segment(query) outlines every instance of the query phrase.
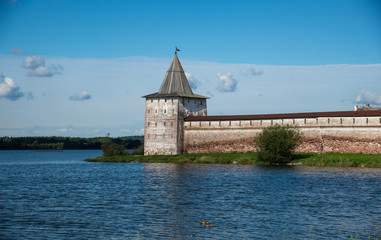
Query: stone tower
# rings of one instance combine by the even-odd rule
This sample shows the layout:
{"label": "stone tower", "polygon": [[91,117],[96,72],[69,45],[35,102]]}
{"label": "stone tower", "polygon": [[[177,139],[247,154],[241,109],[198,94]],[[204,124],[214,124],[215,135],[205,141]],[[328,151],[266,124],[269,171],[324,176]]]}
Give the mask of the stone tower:
{"label": "stone tower", "polygon": [[207,110],[206,97],[199,95],[193,93],[177,55],[177,50],[168,69],[164,79],[158,92],[144,96],[146,98],[145,113],[144,149],[144,155],[165,155],[182,154],[184,147],[184,119],[189,116],[207,116]]}

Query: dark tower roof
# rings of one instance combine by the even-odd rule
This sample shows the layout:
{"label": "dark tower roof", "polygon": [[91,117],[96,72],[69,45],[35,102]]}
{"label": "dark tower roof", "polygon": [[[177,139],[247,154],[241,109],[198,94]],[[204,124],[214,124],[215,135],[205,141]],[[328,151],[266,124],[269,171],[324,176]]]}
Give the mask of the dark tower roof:
{"label": "dark tower roof", "polygon": [[187,80],[185,73],[179,60],[176,53],[175,53],[174,57],[168,69],[159,91],[159,94],[164,94],[177,93],[189,95],[193,95],[193,93],[191,88]]}
{"label": "dark tower roof", "polygon": [[207,99],[208,97],[201,96],[193,93],[181,64],[177,56],[176,51],[174,57],[168,69],[164,79],[161,85],[159,92],[158,92],[144,96],[142,96],[146,98],[161,97],[179,97],[200,98]]}

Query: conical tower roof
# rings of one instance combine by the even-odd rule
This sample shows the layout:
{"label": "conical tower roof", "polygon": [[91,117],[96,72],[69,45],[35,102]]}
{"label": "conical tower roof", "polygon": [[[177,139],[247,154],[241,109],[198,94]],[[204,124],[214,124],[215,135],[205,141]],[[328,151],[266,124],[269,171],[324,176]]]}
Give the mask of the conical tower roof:
{"label": "conical tower roof", "polygon": [[176,53],[175,53],[174,57],[168,69],[159,91],[159,94],[169,94],[173,93],[189,95],[193,95],[193,93],[185,74],[185,73],[179,60]]}
{"label": "conical tower roof", "polygon": [[176,51],[173,59],[167,71],[163,81],[159,90],[159,92],[144,96],[142,96],[146,98],[151,97],[177,97],[175,96],[194,98],[209,98],[200,95],[194,94],[186,77],[185,73],[179,60]]}

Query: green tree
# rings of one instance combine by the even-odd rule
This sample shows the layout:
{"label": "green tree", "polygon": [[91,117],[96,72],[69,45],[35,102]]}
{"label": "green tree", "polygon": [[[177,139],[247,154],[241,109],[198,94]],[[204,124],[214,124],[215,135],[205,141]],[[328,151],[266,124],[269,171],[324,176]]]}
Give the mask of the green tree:
{"label": "green tree", "polygon": [[103,155],[106,156],[113,156],[124,155],[125,153],[125,147],[121,145],[113,143],[109,144],[103,144],[102,147]]}
{"label": "green tree", "polygon": [[143,136],[133,136],[112,138],[108,136],[104,137],[85,138],[73,137],[61,137],[54,136],[50,137],[0,137],[0,150],[29,150],[52,149],[60,149],[58,150],[66,149],[100,149],[103,144],[107,142],[121,145],[129,149],[135,149],[140,147],[143,143]]}
{"label": "green tree", "polygon": [[265,162],[273,164],[285,164],[291,162],[293,157],[294,151],[297,146],[301,144],[302,138],[299,129],[289,125],[282,125],[276,124],[276,125],[265,128],[254,138],[254,142],[256,146],[259,160]]}
{"label": "green tree", "polygon": [[104,156],[113,156],[124,155],[125,153],[125,147],[119,144],[113,143],[113,142],[110,137],[110,133],[108,133],[104,139],[102,144],[101,147]]}

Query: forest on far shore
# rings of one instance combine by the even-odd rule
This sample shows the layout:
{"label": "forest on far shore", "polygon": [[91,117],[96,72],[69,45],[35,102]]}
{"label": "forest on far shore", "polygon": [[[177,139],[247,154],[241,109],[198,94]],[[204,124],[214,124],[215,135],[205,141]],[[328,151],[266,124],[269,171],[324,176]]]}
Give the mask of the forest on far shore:
{"label": "forest on far shore", "polygon": [[101,149],[102,144],[106,142],[110,142],[123,146],[127,149],[136,149],[140,147],[143,143],[144,136],[137,136],[115,137],[116,138],[108,137],[95,137],[91,138],[71,137],[64,137],[52,136],[50,137],[0,137],[0,150],[76,150],[97,149]]}

